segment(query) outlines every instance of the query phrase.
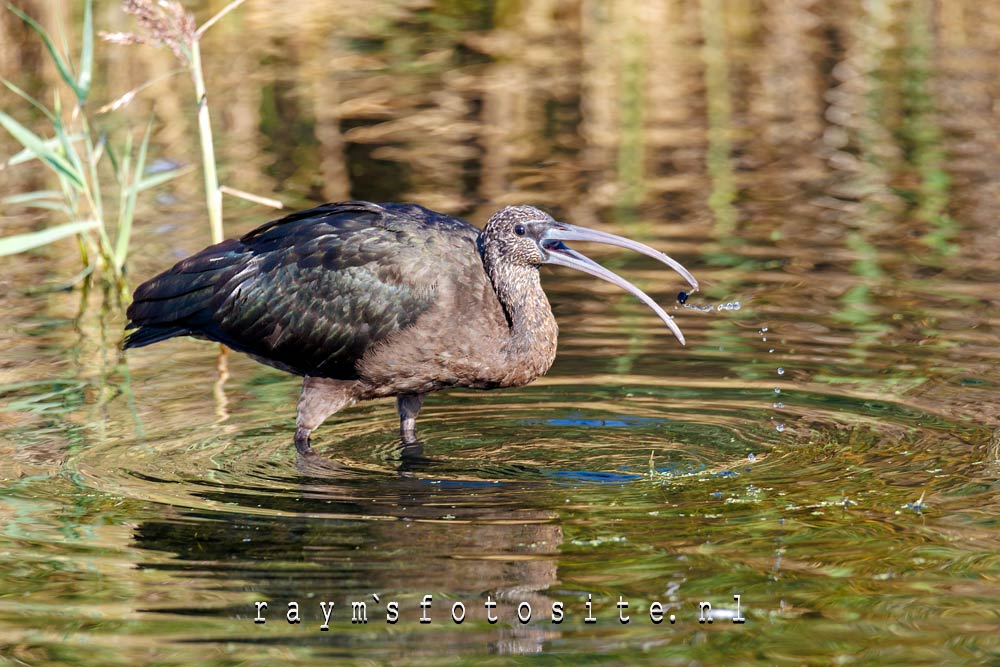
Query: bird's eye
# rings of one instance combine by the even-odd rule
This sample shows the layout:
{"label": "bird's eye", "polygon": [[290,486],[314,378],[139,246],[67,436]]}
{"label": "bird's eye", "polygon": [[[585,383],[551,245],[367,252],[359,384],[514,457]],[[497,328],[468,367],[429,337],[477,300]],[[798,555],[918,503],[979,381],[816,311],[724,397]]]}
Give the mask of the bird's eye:
{"label": "bird's eye", "polygon": [[517,224],[514,228],[514,233],[519,236],[524,236],[526,232],[525,226],[521,224]]}

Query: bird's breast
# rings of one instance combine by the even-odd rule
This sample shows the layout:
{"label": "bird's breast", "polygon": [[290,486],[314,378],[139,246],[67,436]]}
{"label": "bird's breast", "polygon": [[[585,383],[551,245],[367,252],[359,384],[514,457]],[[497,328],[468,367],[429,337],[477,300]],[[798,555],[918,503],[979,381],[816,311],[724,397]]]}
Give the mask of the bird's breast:
{"label": "bird's breast", "polygon": [[441,295],[437,304],[414,323],[368,351],[357,365],[359,377],[367,388],[366,392],[371,398],[406,393],[424,393],[452,387],[483,389],[524,386],[546,373],[555,358],[556,332],[554,320],[536,330],[534,340],[524,343],[515,340],[502,309],[490,292],[474,298],[476,291],[466,289],[459,300],[448,294]]}

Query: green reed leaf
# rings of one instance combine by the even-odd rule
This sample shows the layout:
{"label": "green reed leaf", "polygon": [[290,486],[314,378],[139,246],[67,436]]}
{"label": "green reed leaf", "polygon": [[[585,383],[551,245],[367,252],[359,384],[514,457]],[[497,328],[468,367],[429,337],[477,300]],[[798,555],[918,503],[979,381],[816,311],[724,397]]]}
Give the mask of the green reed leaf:
{"label": "green reed leaf", "polygon": [[93,220],[66,223],[38,231],[0,238],[0,256],[14,254],[49,244],[60,239],[87,231],[98,227],[99,223]]}
{"label": "green reed leaf", "polygon": [[55,64],[62,78],[65,82],[76,94],[81,101],[87,96],[84,92],[82,95],[71,69],[66,61],[56,48],[50,36],[46,30],[30,16],[13,5],[8,3],[8,9],[17,16],[39,35]]}
{"label": "green reed leaf", "polygon": [[[79,190],[83,190],[84,186],[83,174],[62,155],[53,150],[47,142],[26,128],[6,113],[0,111],[0,123],[11,135],[37,158],[41,160],[54,170],[64,176]],[[61,138],[63,144],[69,137]]]}

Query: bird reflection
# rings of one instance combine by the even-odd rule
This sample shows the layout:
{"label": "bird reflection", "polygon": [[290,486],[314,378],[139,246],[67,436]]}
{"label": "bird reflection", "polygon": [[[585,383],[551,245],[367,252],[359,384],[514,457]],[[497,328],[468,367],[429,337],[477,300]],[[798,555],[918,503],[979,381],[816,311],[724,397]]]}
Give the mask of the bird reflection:
{"label": "bird reflection", "polygon": [[[399,600],[399,626],[412,631],[421,628],[419,601],[426,594],[434,596],[433,621],[457,632],[482,633],[487,596],[498,602],[501,621],[488,631],[493,651],[500,653],[532,653],[541,650],[544,639],[559,628],[545,623],[519,624],[514,613],[520,601],[530,602],[537,618],[546,620],[551,604],[544,592],[557,584],[557,559],[563,536],[557,513],[533,505],[531,499],[543,482],[507,482],[478,478],[447,470],[447,463],[421,456],[422,444],[414,439],[394,445],[394,471],[369,471],[317,454],[299,455],[296,477],[277,480],[261,473],[258,485],[251,475],[242,487],[208,484],[197,494],[217,507],[246,509],[214,513],[206,509],[190,510],[140,524],[133,537],[138,548],[175,553],[176,558],[163,568],[189,581],[194,572],[211,589],[251,590],[256,599],[270,601],[273,612],[267,623],[285,624],[284,609],[291,600],[302,604],[302,640],[320,642],[328,635],[317,631],[323,621],[319,600],[335,600],[340,615],[330,622],[350,625],[351,600],[367,600],[370,625],[386,625],[386,602]],[[470,623],[453,626],[449,611],[453,600],[464,601]],[[223,612],[245,617],[249,608]],[[204,609],[171,611],[175,613],[206,613]]]}

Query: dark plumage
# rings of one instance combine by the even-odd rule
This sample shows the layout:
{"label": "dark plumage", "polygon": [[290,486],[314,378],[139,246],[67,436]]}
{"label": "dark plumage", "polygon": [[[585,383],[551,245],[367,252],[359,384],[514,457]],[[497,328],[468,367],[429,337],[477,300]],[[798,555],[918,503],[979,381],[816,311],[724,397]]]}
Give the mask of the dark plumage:
{"label": "dark plumage", "polygon": [[565,246],[561,240],[589,240],[621,245],[655,256],[677,270],[697,289],[697,283],[678,263],[652,249],[629,240],[557,222],[543,212],[528,206],[507,207],[494,215],[482,232],[464,221],[414,205],[348,202],[324,205],[268,223],[241,237],[206,248],[138,287],[129,310],[125,348],[140,347],[184,334],[219,342],[274,367],[305,377],[298,413],[295,443],[300,452],[309,453],[309,434],[334,412],[359,400],[396,395],[404,440],[414,440],[416,416],[427,392],[457,386],[486,389],[527,384],[547,371],[555,357],[557,327],[539,280],[538,266],[544,262],[571,266],[620,285],[653,307],[683,343],[683,337],[671,318],[635,287]]}

